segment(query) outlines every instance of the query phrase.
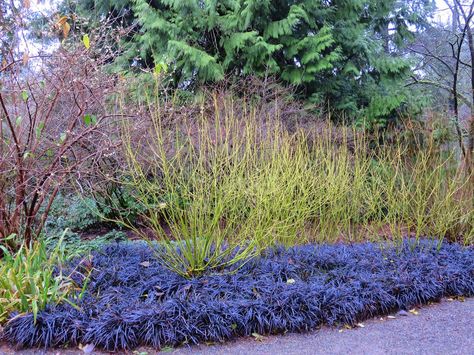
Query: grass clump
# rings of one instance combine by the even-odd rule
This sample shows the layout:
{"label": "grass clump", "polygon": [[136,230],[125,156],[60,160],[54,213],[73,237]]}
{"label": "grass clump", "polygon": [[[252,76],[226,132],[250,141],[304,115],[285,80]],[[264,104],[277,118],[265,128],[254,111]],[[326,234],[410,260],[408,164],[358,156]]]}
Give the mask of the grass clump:
{"label": "grass clump", "polygon": [[52,252],[48,253],[46,246],[43,242],[37,241],[28,246],[23,244],[16,253],[10,253],[5,247],[0,246],[3,256],[0,260],[0,324],[6,321],[12,312],[23,313],[32,312],[35,322],[38,312],[44,309],[46,305],[57,304],[63,301],[70,303],[68,298],[75,289],[75,284],[68,276],[64,275],[61,266],[64,260],[64,249],[60,240]]}

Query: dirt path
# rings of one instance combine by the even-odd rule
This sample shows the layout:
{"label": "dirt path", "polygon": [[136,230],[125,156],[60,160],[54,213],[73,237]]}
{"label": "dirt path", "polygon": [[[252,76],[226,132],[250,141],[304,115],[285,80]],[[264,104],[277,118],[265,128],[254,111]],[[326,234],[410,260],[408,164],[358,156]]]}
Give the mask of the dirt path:
{"label": "dirt path", "polygon": [[[291,334],[280,336],[273,336],[254,338],[246,338],[221,344],[209,346],[205,345],[175,349],[164,349],[169,353],[182,355],[199,354],[233,354],[237,355],[264,354],[274,355],[283,354],[415,354],[445,355],[451,354],[474,355],[474,297],[463,302],[456,300],[448,300],[419,309],[413,313],[396,314],[390,317],[379,318],[364,322],[359,327],[352,329],[323,328],[317,331],[304,334]],[[19,354],[23,355],[40,354],[83,354],[82,350],[61,350],[47,351],[31,350],[16,352],[3,344],[0,348],[0,354]],[[142,348],[129,354],[157,354],[153,350]],[[104,354],[99,351],[92,354]]]}

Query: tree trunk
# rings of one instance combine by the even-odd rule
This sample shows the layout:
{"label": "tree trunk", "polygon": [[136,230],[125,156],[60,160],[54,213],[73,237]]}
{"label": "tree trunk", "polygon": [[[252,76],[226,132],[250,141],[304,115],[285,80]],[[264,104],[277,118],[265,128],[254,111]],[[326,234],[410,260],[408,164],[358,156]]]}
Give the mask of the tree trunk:
{"label": "tree trunk", "polygon": [[467,151],[466,164],[470,164],[467,166],[469,173],[473,173],[473,169],[474,141],[474,42],[472,30],[469,24],[467,26],[467,30],[468,44],[470,53],[471,65],[471,87],[472,95],[471,112],[471,116],[469,122],[469,134],[468,138]]}

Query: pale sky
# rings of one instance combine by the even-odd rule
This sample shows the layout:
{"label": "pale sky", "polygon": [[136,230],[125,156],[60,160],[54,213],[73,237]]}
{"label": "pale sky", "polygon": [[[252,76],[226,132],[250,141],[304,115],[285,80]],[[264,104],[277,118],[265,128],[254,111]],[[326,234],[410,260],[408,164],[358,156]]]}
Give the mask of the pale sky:
{"label": "pale sky", "polygon": [[437,10],[434,16],[434,18],[435,22],[448,23],[450,22],[450,11],[446,4],[444,0],[436,0]]}
{"label": "pale sky", "polygon": [[58,3],[60,1],[56,0],[30,0],[30,6],[33,11],[44,11],[50,9],[53,5]]}
{"label": "pale sky", "polygon": [[[39,54],[40,51],[47,52],[51,52],[56,49],[59,43],[55,44],[48,43],[48,46],[43,45],[40,41],[32,41],[27,39],[28,30],[22,30],[20,36],[24,35],[20,42],[20,52],[27,52],[29,56],[33,56]],[[35,13],[39,12],[42,13],[46,13],[54,7],[61,0],[30,0],[30,7],[29,11]]]}

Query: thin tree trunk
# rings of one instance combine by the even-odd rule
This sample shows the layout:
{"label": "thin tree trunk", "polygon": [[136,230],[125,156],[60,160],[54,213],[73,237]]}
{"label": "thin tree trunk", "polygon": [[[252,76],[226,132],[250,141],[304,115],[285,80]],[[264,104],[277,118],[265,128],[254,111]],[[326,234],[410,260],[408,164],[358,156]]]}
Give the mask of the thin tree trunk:
{"label": "thin tree trunk", "polygon": [[458,83],[460,64],[460,58],[462,50],[462,46],[465,37],[465,33],[463,31],[461,38],[458,38],[457,52],[455,54],[455,67],[453,77],[453,83],[452,88],[453,98],[454,102],[453,103],[454,117],[456,129],[458,137],[458,143],[459,143],[463,158],[466,159],[467,154],[465,146],[463,141],[462,132],[460,128],[459,119],[459,99],[457,87],[458,87]]}
{"label": "thin tree trunk", "polygon": [[467,147],[468,155],[466,163],[469,163],[468,170],[469,168],[469,173],[472,173],[473,167],[474,143],[474,42],[472,30],[469,24],[467,26],[467,33],[471,62],[471,87],[472,95],[471,112],[471,116],[469,122],[469,131],[468,142]]}
{"label": "thin tree trunk", "polygon": [[[461,37],[456,60],[456,67],[459,68],[460,57],[464,38],[467,37],[467,39],[471,60],[471,87],[472,95],[470,109],[471,107],[471,116],[469,120],[468,137],[466,150],[464,158],[466,174],[472,179],[474,179],[473,174],[473,161],[474,139],[474,43],[473,34],[471,28],[470,23],[474,15],[474,3],[471,3],[467,12],[460,0],[454,0],[454,11],[448,1],[444,1],[450,7],[453,17],[457,17],[456,21],[459,25],[459,21],[461,14],[465,22],[465,23],[462,29],[460,25]],[[454,25],[454,18],[453,23]]]}

